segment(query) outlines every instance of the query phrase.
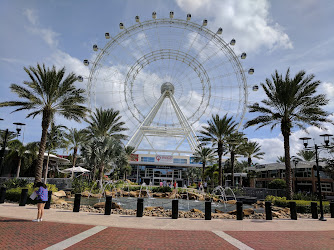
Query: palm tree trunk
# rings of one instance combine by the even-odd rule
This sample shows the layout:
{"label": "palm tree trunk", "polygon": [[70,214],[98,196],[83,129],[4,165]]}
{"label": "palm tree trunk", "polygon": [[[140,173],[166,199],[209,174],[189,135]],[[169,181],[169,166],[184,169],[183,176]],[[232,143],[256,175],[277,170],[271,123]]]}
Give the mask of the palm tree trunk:
{"label": "palm tree trunk", "polygon": [[231,174],[232,178],[231,180],[231,184],[234,188],[234,166],[235,154],[233,150],[231,152],[231,169],[232,167]]}
{"label": "palm tree trunk", "polygon": [[74,147],[73,158],[72,174],[71,178],[73,179],[74,175],[74,169],[76,161],[77,149],[77,147]]}
{"label": "palm tree trunk", "polygon": [[37,164],[35,171],[35,183],[40,182],[41,182],[42,176],[43,166],[45,147],[46,149],[47,133],[51,119],[50,113],[46,110],[43,110],[42,127],[42,132],[40,144],[38,157]]}
{"label": "palm tree trunk", "polygon": [[202,167],[203,167],[202,172],[202,181],[204,181],[205,165],[206,165],[204,161],[203,160]]}
{"label": "palm tree trunk", "polygon": [[102,185],[103,176],[104,172],[104,165],[101,165],[99,171],[100,169],[99,174],[100,185]]}
{"label": "palm tree trunk", "polygon": [[96,176],[95,178],[96,172],[96,165],[94,165],[92,173],[93,174],[92,179],[94,182],[96,180]]}
{"label": "palm tree trunk", "polygon": [[47,180],[48,168],[49,162],[49,158],[50,152],[48,149],[47,163],[46,164],[44,176],[44,184],[46,184]]}
{"label": "palm tree trunk", "polygon": [[20,173],[21,161],[22,161],[20,156],[19,158],[17,171],[16,178],[18,178]]}
{"label": "palm tree trunk", "polygon": [[290,155],[290,151],[289,138],[290,132],[284,132],[283,130],[284,144],[285,161],[286,173],[286,177],[287,191],[286,189],[287,195],[286,193],[287,197],[288,200],[292,199],[293,193],[292,187],[291,168]]}
{"label": "palm tree trunk", "polygon": [[218,143],[218,158],[219,174],[219,186],[222,186],[222,160],[223,148],[222,143]]}
{"label": "palm tree trunk", "polygon": [[248,167],[251,167],[251,161],[252,163],[251,157],[248,157]]}

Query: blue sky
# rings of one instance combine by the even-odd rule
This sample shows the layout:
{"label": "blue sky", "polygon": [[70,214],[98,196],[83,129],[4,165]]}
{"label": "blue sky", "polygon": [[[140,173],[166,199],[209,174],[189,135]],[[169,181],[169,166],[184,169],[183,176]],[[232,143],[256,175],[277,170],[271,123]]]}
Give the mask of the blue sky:
{"label": "blue sky", "polygon": [[[37,62],[52,66],[62,67],[81,75],[88,75],[88,68],[82,64],[82,60],[93,57],[92,44],[105,44],[104,33],[117,34],[119,22],[134,23],[134,16],[139,15],[142,20],[151,19],[151,11],[156,11],[159,17],[168,17],[170,10],[174,11],[176,18],[185,18],[187,13],[191,13],[195,23],[206,18],[209,22],[208,28],[214,30],[221,26],[224,30],[223,37],[227,41],[235,37],[238,45],[235,50],[247,51],[247,59],[243,63],[245,67],[254,67],[256,73],[247,79],[249,86],[261,83],[276,70],[284,74],[289,66],[293,75],[303,69],[309,74],[315,74],[316,78],[322,82],[319,91],[326,93],[331,100],[326,109],[332,113],[334,109],[334,33],[332,33],[334,4],[331,0],[262,1],[178,0],[159,1],[155,0],[118,1],[16,1],[3,0],[0,4],[0,82],[1,86],[0,101],[17,99],[15,95],[11,93],[9,87],[11,83],[21,83],[28,78],[23,69],[24,66],[35,66]],[[283,139],[278,128],[271,132],[268,127],[256,131],[253,127],[244,131],[250,140],[258,141],[266,155],[262,163],[275,161],[278,155],[283,155]],[[25,122],[25,142],[40,140],[40,117],[25,120],[26,112],[10,113],[14,108],[0,108],[0,117],[6,120],[1,121],[1,129],[8,128],[15,131],[14,122]],[[298,138],[307,134],[295,129],[291,139],[292,156],[302,147]],[[258,102],[264,98],[262,91],[255,92],[249,91],[249,103]],[[79,125],[61,118],[60,122],[69,127],[83,127],[84,123]],[[312,127],[308,129],[311,137],[317,137],[322,131]],[[327,125],[329,132],[334,133],[334,126]],[[246,113],[245,120],[250,119],[252,115]],[[84,82],[77,85],[85,88]]]}

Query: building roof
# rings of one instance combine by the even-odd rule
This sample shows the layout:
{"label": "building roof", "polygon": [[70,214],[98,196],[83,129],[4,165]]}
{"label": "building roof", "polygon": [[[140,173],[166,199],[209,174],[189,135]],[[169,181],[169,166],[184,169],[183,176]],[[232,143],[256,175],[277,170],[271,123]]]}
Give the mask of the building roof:
{"label": "building roof", "polygon": [[[277,170],[281,169],[285,170],[285,163],[270,163],[268,164],[264,164],[253,166],[248,168],[248,170],[257,172],[273,170]],[[314,162],[303,161],[299,161],[295,167],[295,165],[291,160],[291,168],[293,169],[298,168],[296,169],[305,168],[312,168],[312,167],[317,164]],[[319,165],[324,166],[325,164],[321,162],[320,161]]]}

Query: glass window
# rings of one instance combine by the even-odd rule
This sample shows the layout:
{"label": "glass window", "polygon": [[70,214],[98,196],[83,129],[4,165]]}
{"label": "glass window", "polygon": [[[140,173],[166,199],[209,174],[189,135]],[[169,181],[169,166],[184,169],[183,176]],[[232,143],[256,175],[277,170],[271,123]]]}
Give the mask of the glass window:
{"label": "glass window", "polygon": [[173,163],[182,164],[187,164],[187,159],[182,159],[174,158],[173,161]]}
{"label": "glass window", "polygon": [[144,162],[154,162],[155,160],[155,158],[153,157],[141,157],[141,161]]}

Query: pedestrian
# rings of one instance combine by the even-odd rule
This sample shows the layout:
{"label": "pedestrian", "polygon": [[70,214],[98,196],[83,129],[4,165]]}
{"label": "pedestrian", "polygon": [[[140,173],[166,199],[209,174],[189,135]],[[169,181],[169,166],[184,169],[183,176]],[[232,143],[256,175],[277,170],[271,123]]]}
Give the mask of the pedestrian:
{"label": "pedestrian", "polygon": [[164,186],[163,185],[163,182],[161,180],[160,182],[160,187]]}
{"label": "pedestrian", "polygon": [[176,181],[174,181],[174,189],[176,189]]}
{"label": "pedestrian", "polygon": [[37,191],[35,191],[37,195],[36,199],[37,203],[38,211],[37,215],[37,219],[33,220],[35,222],[39,222],[43,220],[42,218],[44,213],[44,208],[45,204],[48,200],[48,191],[47,187],[44,183],[40,182],[38,182],[33,186],[39,188]]}
{"label": "pedestrian", "polygon": [[207,192],[207,182],[204,182],[204,191]]}

